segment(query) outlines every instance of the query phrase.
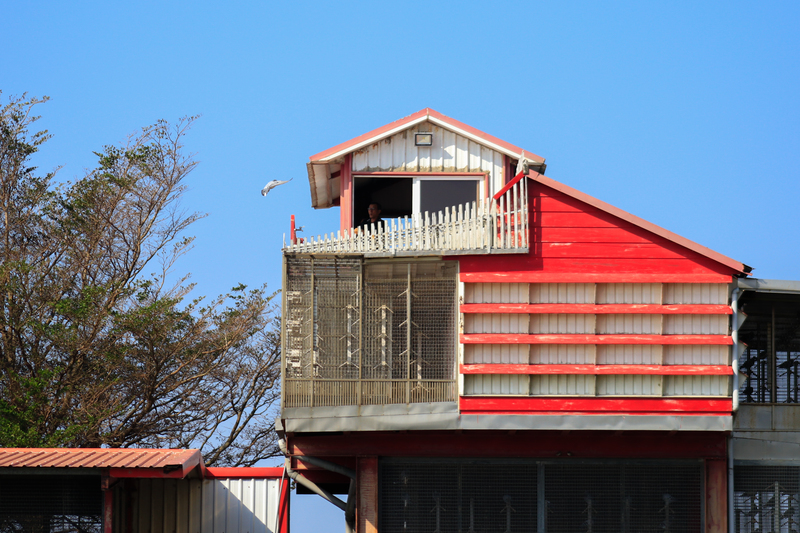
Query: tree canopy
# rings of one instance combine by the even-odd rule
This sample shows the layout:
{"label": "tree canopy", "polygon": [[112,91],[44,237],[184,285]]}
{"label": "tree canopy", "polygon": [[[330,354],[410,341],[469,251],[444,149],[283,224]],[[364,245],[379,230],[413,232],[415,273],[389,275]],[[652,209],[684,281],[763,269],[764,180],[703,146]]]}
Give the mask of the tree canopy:
{"label": "tree canopy", "polygon": [[56,184],[53,173],[40,173],[30,160],[50,136],[46,131],[32,132],[35,107],[47,99],[12,97],[0,110],[0,447],[201,447],[206,464],[247,466],[276,453],[271,410],[279,394],[280,337],[275,310],[266,287],[250,290],[241,285],[212,301],[189,299],[188,277],[169,284],[176,260],[191,248],[193,239],[185,236],[186,229],[204,215],[184,211],[179,205],[187,177],[197,163],[181,144],[193,118],[172,125],[161,121],[132,136],[122,146],[106,146],[98,153],[98,166],[73,182]]}

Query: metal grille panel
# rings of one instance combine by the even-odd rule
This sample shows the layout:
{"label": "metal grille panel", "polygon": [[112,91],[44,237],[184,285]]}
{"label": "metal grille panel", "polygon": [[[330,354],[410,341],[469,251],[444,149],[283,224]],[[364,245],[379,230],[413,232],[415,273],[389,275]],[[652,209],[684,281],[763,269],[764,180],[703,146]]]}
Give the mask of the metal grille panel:
{"label": "metal grille panel", "polygon": [[362,263],[361,258],[325,258],[297,257],[287,259],[285,322],[285,358],[284,403],[285,407],[302,407],[448,401],[455,400],[456,264],[452,262],[420,262]]}
{"label": "metal grille panel", "polygon": [[499,460],[492,461],[384,459],[380,467],[380,531],[387,533],[485,532],[612,533],[689,533],[702,531],[702,462],[653,462],[631,463],[603,462],[555,462]]}
{"label": "metal grille panel", "polygon": [[779,533],[791,533],[800,530],[800,466],[753,466],[736,465],[734,469],[734,492],[735,532],[740,533],[770,532]]}

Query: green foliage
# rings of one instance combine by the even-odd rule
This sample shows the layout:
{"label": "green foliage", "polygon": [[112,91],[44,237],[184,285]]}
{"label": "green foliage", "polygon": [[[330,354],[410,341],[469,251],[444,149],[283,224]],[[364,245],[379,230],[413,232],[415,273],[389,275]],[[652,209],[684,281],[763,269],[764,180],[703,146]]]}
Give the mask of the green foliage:
{"label": "green foliage", "polygon": [[[107,146],[99,153],[97,167],[73,183],[55,186],[52,173],[39,176],[28,160],[48,137],[47,132],[30,133],[33,107],[46,100],[13,98],[0,111],[0,353],[0,446],[105,446],[202,447],[206,464],[248,465],[276,453],[270,411],[278,393],[279,334],[270,295],[264,289],[248,290],[242,285],[205,305],[203,298],[185,301],[191,286],[164,286],[175,261],[191,247],[192,239],[183,232],[202,215],[182,213],[179,204],[186,177],[197,163],[182,154],[181,139],[193,119],[184,120],[174,127],[162,121],[131,137],[123,147]],[[142,275],[156,266],[157,274]]]}

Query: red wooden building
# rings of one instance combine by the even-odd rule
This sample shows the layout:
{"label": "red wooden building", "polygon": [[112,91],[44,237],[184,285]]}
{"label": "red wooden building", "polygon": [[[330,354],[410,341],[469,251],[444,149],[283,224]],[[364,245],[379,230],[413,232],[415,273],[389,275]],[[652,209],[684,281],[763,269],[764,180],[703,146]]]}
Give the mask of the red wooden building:
{"label": "red wooden building", "polygon": [[[795,359],[800,301],[798,283],[747,280],[750,267],[544,176],[545,159],[427,108],[311,157],[308,170],[314,208],[340,207],[340,230],[308,241],[292,237],[284,248],[282,434],[292,475],[303,485],[341,506],[349,526],[360,532],[496,532],[789,531],[797,530],[800,442],[793,418],[798,385]],[[383,221],[355,228],[370,204],[379,204]],[[755,311],[746,329],[741,302]],[[740,358],[749,371],[738,371]]]}

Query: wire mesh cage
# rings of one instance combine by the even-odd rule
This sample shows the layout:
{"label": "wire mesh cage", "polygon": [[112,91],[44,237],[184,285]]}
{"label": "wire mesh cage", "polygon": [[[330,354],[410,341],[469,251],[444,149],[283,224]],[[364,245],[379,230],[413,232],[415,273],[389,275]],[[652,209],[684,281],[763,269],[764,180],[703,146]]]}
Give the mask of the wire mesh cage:
{"label": "wire mesh cage", "polygon": [[287,261],[285,305],[285,357],[284,406],[289,407],[360,405],[449,401],[455,401],[456,306],[457,270],[455,262],[435,261],[401,261],[366,263],[360,258],[290,257]]}
{"label": "wire mesh cage", "polygon": [[800,466],[772,466],[736,465],[734,471],[734,495],[735,531],[739,533],[771,532],[778,533],[791,533],[800,531]]}
{"label": "wire mesh cage", "polygon": [[0,532],[5,533],[17,532],[36,533],[99,533],[102,529],[102,494],[99,476],[58,476],[37,475],[33,476],[0,476]]}
{"label": "wire mesh cage", "polygon": [[598,533],[699,532],[703,530],[702,513],[702,462],[548,462],[528,460],[499,460],[489,461],[384,459],[380,469],[380,531],[385,532],[449,532],[470,533],[487,532],[508,533],[519,532]]}

